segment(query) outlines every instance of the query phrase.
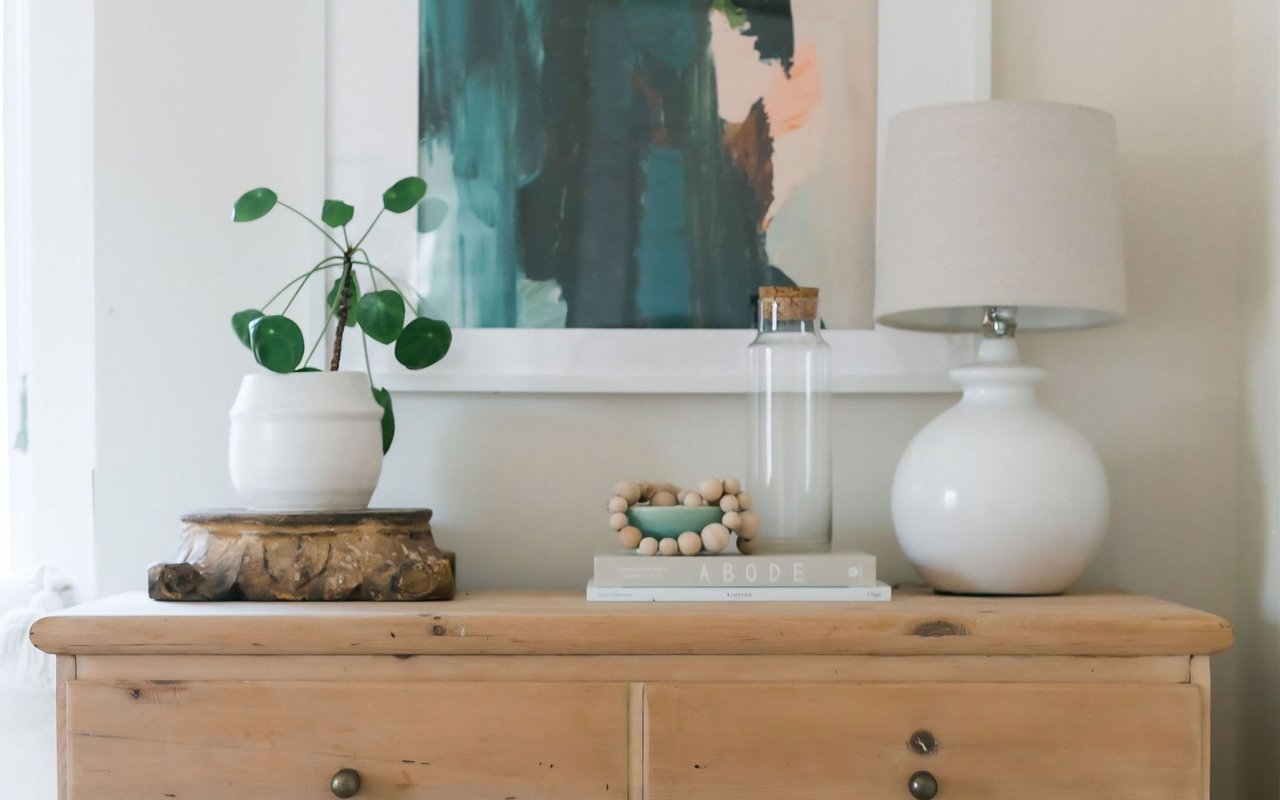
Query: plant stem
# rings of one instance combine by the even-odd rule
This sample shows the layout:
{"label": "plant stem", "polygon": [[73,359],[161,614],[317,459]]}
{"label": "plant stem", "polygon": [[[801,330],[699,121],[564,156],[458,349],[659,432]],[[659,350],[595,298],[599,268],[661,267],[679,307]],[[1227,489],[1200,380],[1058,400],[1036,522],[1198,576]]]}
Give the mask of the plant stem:
{"label": "plant stem", "polygon": [[385,210],[385,208],[379,210],[374,219],[364,233],[356,243],[354,247],[351,248],[352,251],[359,249],[364,240],[365,240],[376,224]]}
{"label": "plant stem", "polygon": [[365,360],[366,372],[371,388],[373,388],[374,384],[371,371],[371,366],[368,346],[367,341],[367,337],[362,327],[361,329],[362,345],[363,347]]}
{"label": "plant stem", "polygon": [[324,339],[331,321],[336,311],[337,306],[336,302],[332,305],[328,305],[325,320],[321,330],[317,338],[308,352],[306,358],[303,363],[302,368],[308,366],[310,361],[320,344]]}
{"label": "plant stem", "polygon": [[421,316],[416,312],[416,305],[410,302],[406,295],[389,275],[385,271],[369,262],[365,261],[356,260],[352,262],[366,266],[380,274],[390,283],[393,288],[405,303],[407,307],[415,317]]}
{"label": "plant stem", "polygon": [[338,249],[342,250],[343,246],[319,224],[297,209],[281,201],[277,201],[278,204],[295,213],[314,227],[319,231]]}
{"label": "plant stem", "polygon": [[350,311],[349,302],[350,298],[352,261],[349,253],[343,257],[343,271],[340,279],[341,283],[336,320],[336,326],[333,352],[330,364],[330,371],[335,371],[339,369],[344,334],[347,318]]}
{"label": "plant stem", "polygon": [[306,284],[306,278],[310,278],[310,272],[297,287],[280,313],[282,315],[287,314],[290,307]]}
{"label": "plant stem", "polygon": [[286,291],[292,286],[299,281],[304,281],[317,271],[328,268],[327,262],[341,260],[341,256],[332,256],[324,259],[307,271],[291,280],[282,288],[273,295],[266,303],[262,305],[260,310],[264,310],[268,307]]}

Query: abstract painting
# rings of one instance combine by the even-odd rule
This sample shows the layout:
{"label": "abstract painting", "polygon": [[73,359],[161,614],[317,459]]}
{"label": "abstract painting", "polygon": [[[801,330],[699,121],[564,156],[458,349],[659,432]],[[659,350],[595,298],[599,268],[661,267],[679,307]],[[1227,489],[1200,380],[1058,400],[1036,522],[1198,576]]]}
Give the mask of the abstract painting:
{"label": "abstract painting", "polygon": [[417,262],[412,281],[426,312],[464,328],[745,328],[754,326],[753,298],[760,284],[811,285],[822,288],[825,321],[836,328],[868,325],[871,300],[862,289],[872,268],[876,147],[876,5],[874,0],[419,0],[419,170],[435,199],[420,211]]}

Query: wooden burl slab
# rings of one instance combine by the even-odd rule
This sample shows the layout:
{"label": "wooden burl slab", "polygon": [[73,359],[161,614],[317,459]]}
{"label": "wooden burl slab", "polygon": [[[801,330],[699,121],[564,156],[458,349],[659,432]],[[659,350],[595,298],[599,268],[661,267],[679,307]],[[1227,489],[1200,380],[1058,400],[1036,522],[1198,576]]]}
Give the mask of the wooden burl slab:
{"label": "wooden burl slab", "polygon": [[452,599],[455,588],[455,555],[436,548],[430,527],[431,511],[425,509],[338,512],[270,513],[239,511],[192,512],[184,515],[179,551],[175,562],[151,564],[148,573],[149,594],[153,599],[191,601],[230,600],[414,601]]}

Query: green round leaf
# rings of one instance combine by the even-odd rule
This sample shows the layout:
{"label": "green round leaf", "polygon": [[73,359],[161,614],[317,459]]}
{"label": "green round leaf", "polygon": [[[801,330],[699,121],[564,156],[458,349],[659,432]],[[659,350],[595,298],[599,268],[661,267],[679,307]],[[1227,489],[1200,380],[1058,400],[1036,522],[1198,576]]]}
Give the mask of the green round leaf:
{"label": "green round leaf", "polygon": [[362,330],[372,338],[381,343],[388,344],[394,342],[404,329],[405,305],[403,300],[397,292],[392,290],[382,290],[365,295],[356,307],[356,317]]}
{"label": "green round leaf", "polygon": [[391,395],[386,389],[372,388],[372,393],[375,400],[383,409],[383,416],[381,421],[382,443],[384,454],[388,451],[394,438],[395,430],[395,423]]}
{"label": "green round leaf", "polygon": [[238,222],[252,221],[263,217],[273,209],[277,202],[278,198],[275,192],[265,187],[261,187],[245,192],[235,203],[233,209],[233,221]]}
{"label": "green round leaf", "polygon": [[437,320],[421,317],[409,323],[396,341],[395,356],[398,362],[410,369],[423,369],[440,361],[447,353],[451,344],[451,330],[447,323]]}
{"label": "green round leaf", "polygon": [[296,373],[314,373],[323,371],[318,368],[314,367],[304,366],[293,371]]}
{"label": "green round leaf", "polygon": [[339,200],[326,199],[322,208],[321,221],[333,228],[339,228],[350,222],[353,217],[354,211],[353,207]]}
{"label": "green round leaf", "polygon": [[264,316],[263,312],[257,309],[246,309],[234,313],[231,318],[231,323],[235,333],[245,347],[250,347],[249,327],[254,320]]}
{"label": "green round leaf", "polygon": [[[351,289],[348,300],[348,314],[345,327],[353,327],[356,323],[356,314],[351,312],[357,307],[361,297],[356,274],[352,272],[348,274]],[[326,301],[327,307],[334,309],[335,316],[337,312],[338,295],[341,289],[341,276],[339,276],[327,294]]]}
{"label": "green round leaf", "polygon": [[448,204],[440,198],[432,197],[426,199],[419,207],[418,229],[420,233],[428,233],[438,229],[445,219],[449,210]]}
{"label": "green round leaf", "polygon": [[304,338],[298,325],[283,315],[271,315],[257,318],[249,324],[250,346],[258,363],[274,372],[283,373],[293,372],[302,361],[305,349]]}
{"label": "green round leaf", "polygon": [[383,193],[384,208],[393,213],[402,213],[411,209],[424,197],[427,187],[427,183],[417,176],[402,178]]}

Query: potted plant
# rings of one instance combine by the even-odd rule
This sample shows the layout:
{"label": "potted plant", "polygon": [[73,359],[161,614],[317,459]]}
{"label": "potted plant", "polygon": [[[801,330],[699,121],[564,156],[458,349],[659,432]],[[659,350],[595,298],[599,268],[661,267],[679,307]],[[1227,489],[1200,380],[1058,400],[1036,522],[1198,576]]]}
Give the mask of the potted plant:
{"label": "potted plant", "polygon": [[[273,190],[262,187],[245,192],[234,204],[233,222],[248,222],[262,218],[278,206],[298,215],[322,234],[337,251],[295,277],[261,307],[239,310],[230,318],[235,334],[268,372],[246,375],[231,411],[230,467],[233,484],[242,501],[251,509],[284,511],[357,509],[366,507],[380,476],[382,457],[394,439],[395,423],[390,392],[375,386],[368,365],[368,340],[393,347],[397,362],[415,371],[433,365],[447,354],[452,339],[448,323],[419,315],[392,278],[373,262],[362,245],[384,212],[402,214],[416,207],[426,194],[426,182],[415,176],[396,181],[382,196],[382,207],[361,236],[353,240],[346,229],[354,215],[353,207],[339,200],[325,200],[319,222],[280,200]],[[340,269],[327,295],[325,324],[308,349],[300,328],[287,314],[309,280]],[[344,346],[356,332],[366,355],[366,374],[339,370]],[[334,332],[323,370],[312,363],[333,325]],[[362,288],[358,273],[364,273],[369,283]]]}

